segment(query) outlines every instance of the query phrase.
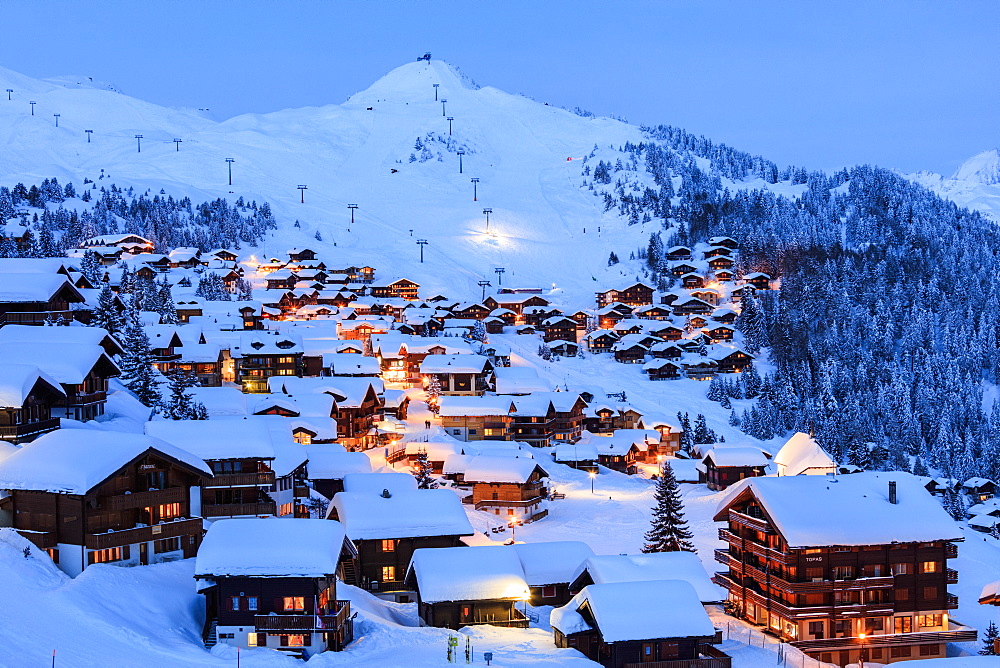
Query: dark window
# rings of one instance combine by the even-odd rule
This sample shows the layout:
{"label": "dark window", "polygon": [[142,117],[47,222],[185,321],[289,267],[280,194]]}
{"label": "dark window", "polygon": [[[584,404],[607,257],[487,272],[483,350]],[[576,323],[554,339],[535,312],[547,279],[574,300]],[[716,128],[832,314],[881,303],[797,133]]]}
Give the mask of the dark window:
{"label": "dark window", "polygon": [[554,598],[556,595],[556,586],[546,586],[542,588],[542,598]]}
{"label": "dark window", "polygon": [[922,588],[923,598],[926,601],[932,600],[938,598],[938,588],[934,586],[927,586]]}
{"label": "dark window", "polygon": [[229,610],[234,611],[240,611],[240,596],[230,596],[229,599]]}

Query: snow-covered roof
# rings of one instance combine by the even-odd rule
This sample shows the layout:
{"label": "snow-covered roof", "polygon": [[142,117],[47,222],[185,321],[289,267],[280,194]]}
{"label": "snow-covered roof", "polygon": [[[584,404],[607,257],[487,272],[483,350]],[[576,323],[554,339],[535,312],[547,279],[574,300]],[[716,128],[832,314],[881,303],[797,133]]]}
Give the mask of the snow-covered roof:
{"label": "snow-covered roof", "polygon": [[494,370],[497,394],[519,394],[535,392],[550,392],[553,388],[551,381],[541,379],[534,367],[505,367],[501,366]]}
{"label": "snow-covered roof", "polygon": [[596,461],[598,457],[598,452],[595,445],[588,443],[577,443],[573,444],[560,442],[556,444],[554,455],[554,461],[560,462]]}
{"label": "snow-covered roof", "polygon": [[370,474],[372,469],[371,459],[364,453],[358,452],[345,452],[342,446],[335,444],[313,444],[306,447],[309,460],[307,466],[309,480],[324,480],[341,479],[348,474]]}
{"label": "snow-covered roof", "polygon": [[204,344],[194,343],[185,343],[178,351],[181,356],[178,361],[184,363],[216,363],[220,361],[221,347],[217,344],[208,343]]}
{"label": "snow-covered roof", "polygon": [[332,376],[349,375],[378,375],[380,370],[378,359],[374,357],[368,357],[351,353],[334,353],[323,353],[323,365],[330,369]]}
{"label": "snow-covered roof", "polygon": [[387,489],[391,495],[417,490],[416,478],[406,473],[396,472],[385,472],[383,473],[351,473],[344,476],[344,491],[367,494],[380,494]]}
{"label": "snow-covered roof", "polygon": [[1000,605],[1000,580],[988,583],[983,588],[979,597],[980,603],[987,603],[995,605]]}
{"label": "snow-covered roof", "polygon": [[328,520],[292,518],[220,519],[212,523],[199,548],[195,564],[195,576],[304,577],[334,576],[345,541],[345,529],[341,523]]}
{"label": "snow-covered roof", "polygon": [[211,418],[220,417],[245,417],[247,413],[247,396],[234,387],[193,387],[188,389],[194,400],[203,404]]}
{"label": "snow-covered roof", "polygon": [[589,608],[603,640],[610,643],[623,641],[668,638],[711,637],[715,634],[714,626],[691,585],[679,580],[660,580],[656,581],[624,582],[588,585],[566,605],[551,612],[550,625],[567,635],[592,629],[578,612],[586,603]]}
{"label": "snow-covered roof", "polygon": [[453,440],[448,441],[411,441],[406,443],[404,447],[406,455],[415,455],[421,452],[426,452],[429,461],[444,461],[450,456],[457,453],[461,446],[460,442]]}
{"label": "snow-covered roof", "polygon": [[[293,376],[273,376],[268,379],[269,388],[273,393],[282,392],[294,396],[297,400],[311,394],[326,394],[334,397],[341,408],[360,407],[368,394],[370,387],[377,396],[384,392],[384,384],[381,379],[370,377],[349,377],[345,376],[327,377],[309,377],[301,378]],[[331,415],[327,410],[326,415]]]}
{"label": "snow-covered roof", "polygon": [[525,484],[536,469],[540,471],[541,477],[547,477],[548,475],[535,460],[516,457],[478,455],[467,461],[465,469],[465,482],[473,482]]}
{"label": "snow-covered roof", "polygon": [[512,397],[508,396],[442,396],[439,400],[439,415],[447,417],[456,416],[504,416],[509,414],[512,406]]}
{"label": "snow-covered roof", "polygon": [[736,446],[728,447],[723,445],[714,447],[705,454],[704,460],[711,458],[716,467],[748,467],[767,466],[769,461],[761,449],[753,446]]}
{"label": "snow-covered roof", "polygon": [[[415,489],[392,493],[386,498],[380,493],[344,491],[335,495],[331,503],[330,514],[336,511],[338,519],[345,525],[348,536],[353,540],[382,539],[416,537],[472,535],[474,532],[459,497],[449,489]],[[365,474],[348,474],[352,477]]]}
{"label": "snow-covered roof", "polygon": [[530,591],[516,552],[501,547],[481,546],[482,547],[420,548],[413,552],[407,575],[407,581],[415,579],[422,601],[428,603],[452,601],[503,600],[527,600]]}
{"label": "snow-covered roof", "polygon": [[187,451],[155,438],[131,433],[84,429],[60,429],[43,435],[0,461],[0,489],[38,490],[80,495],[85,494],[120,469],[124,465],[152,449],[207,475],[212,474],[200,458]]}
{"label": "snow-covered roof", "polygon": [[521,563],[525,578],[529,586],[541,586],[571,582],[580,565],[594,555],[593,550],[585,543],[578,541],[550,541],[552,542],[517,543],[509,547],[516,552]]}
{"label": "snow-covered roof", "polygon": [[836,464],[833,460],[812,437],[802,432],[797,432],[785,443],[775,456],[774,461],[777,466],[778,475],[791,476],[803,474],[825,474],[831,472],[835,472]]}
{"label": "snow-covered roof", "polygon": [[24,325],[9,324],[0,328],[0,344],[19,342],[27,342],[53,345],[78,344],[102,345],[110,354],[119,354],[121,350],[119,342],[104,329],[95,327],[43,327]]}
{"label": "snow-covered roof", "polygon": [[595,584],[654,580],[682,580],[692,585],[702,603],[711,603],[724,600],[725,594],[723,590],[712,582],[697,554],[684,551],[649,553],[630,555],[605,555],[591,556],[577,566],[569,582],[574,581],[586,572]]}
{"label": "snow-covered roof", "polygon": [[55,393],[64,395],[65,394],[58,381],[50,376],[33,364],[2,363],[0,367],[0,407],[9,408],[21,408],[34,388],[40,380],[50,386]]}
{"label": "snow-covered roof", "polygon": [[70,301],[83,301],[82,297],[65,275],[53,273],[2,273],[3,279],[0,283],[0,302],[7,303],[23,303],[46,302],[58,292],[64,289],[77,298]]}
{"label": "snow-covered roof", "polygon": [[159,420],[145,423],[145,433],[188,450],[205,460],[215,460],[241,458],[273,459],[276,455],[271,433],[266,423],[254,418],[237,418],[233,419],[212,419],[200,421],[176,420]]}
{"label": "snow-covered roof", "polygon": [[485,356],[470,354],[461,354],[459,355],[429,355],[420,363],[419,374],[440,374],[463,373],[474,374],[483,373],[490,360]]}
{"label": "snow-covered roof", "polygon": [[[730,488],[717,509],[716,522],[728,518],[728,507],[744,494],[753,494],[760,502],[765,512],[791,548],[831,546],[877,545],[892,543],[962,540],[962,533],[958,526],[914,475],[903,472],[863,472],[839,477],[810,476],[757,477],[744,479]],[[888,496],[890,480],[897,483],[897,504],[889,503]]]}

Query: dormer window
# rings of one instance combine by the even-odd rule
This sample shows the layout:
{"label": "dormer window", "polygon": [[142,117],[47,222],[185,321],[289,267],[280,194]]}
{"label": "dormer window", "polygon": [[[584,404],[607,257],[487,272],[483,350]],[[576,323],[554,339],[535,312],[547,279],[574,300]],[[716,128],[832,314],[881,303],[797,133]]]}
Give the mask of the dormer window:
{"label": "dormer window", "polygon": [[282,340],[275,344],[278,348],[283,349],[287,349],[293,347],[294,343],[291,341],[286,340]]}

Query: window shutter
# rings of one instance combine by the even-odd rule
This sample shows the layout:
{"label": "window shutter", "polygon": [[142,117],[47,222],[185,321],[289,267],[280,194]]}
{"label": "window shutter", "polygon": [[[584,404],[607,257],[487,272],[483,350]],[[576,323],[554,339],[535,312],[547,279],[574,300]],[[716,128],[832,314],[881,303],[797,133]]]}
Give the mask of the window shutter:
{"label": "window shutter", "polygon": [[273,612],[280,612],[284,610],[284,601],[283,597],[276,597],[274,599]]}

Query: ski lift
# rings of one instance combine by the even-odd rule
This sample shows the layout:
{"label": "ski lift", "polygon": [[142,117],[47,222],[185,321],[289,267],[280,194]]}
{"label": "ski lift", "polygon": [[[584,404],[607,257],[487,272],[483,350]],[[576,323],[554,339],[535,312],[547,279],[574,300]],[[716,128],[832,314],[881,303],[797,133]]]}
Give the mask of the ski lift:
{"label": "ski lift", "polygon": [[421,61],[422,60],[429,62],[430,62],[431,58],[431,53],[426,51],[423,55],[417,58],[417,62]]}

